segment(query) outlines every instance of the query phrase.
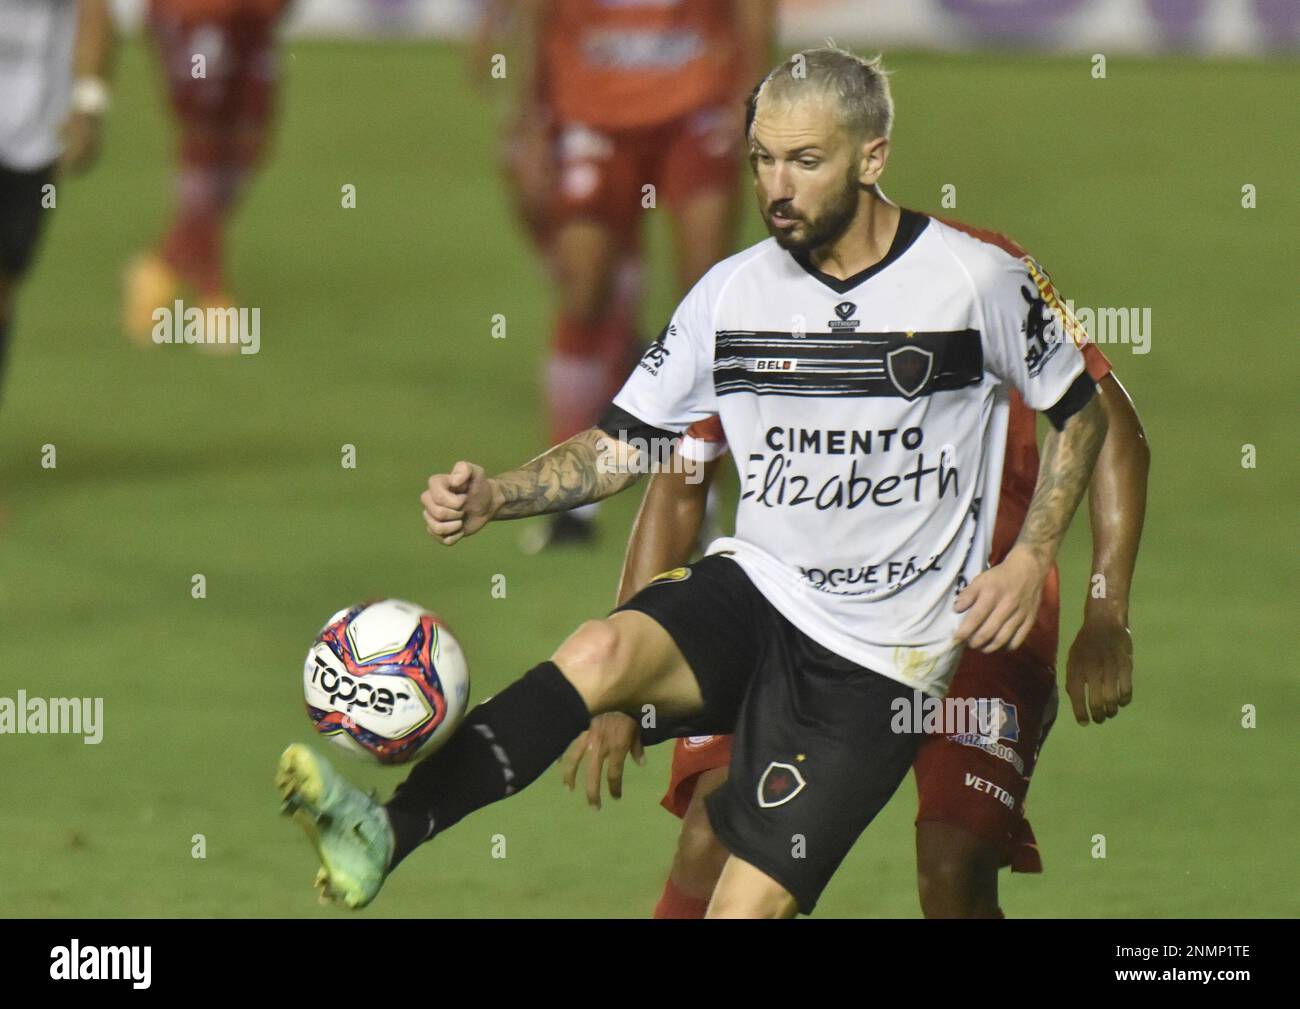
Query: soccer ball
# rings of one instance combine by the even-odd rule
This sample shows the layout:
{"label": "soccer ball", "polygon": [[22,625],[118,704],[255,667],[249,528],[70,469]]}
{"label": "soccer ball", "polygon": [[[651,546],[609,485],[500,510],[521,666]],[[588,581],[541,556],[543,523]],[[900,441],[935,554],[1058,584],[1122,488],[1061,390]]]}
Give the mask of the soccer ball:
{"label": "soccer ball", "polygon": [[336,744],[355,753],[366,754],[385,764],[400,764],[437,748],[452,732],[465,711],[469,690],[468,667],[458,642],[436,615],[412,603],[389,599],[351,607],[332,616],[309,651],[304,668],[304,688],[307,711],[317,731]]}

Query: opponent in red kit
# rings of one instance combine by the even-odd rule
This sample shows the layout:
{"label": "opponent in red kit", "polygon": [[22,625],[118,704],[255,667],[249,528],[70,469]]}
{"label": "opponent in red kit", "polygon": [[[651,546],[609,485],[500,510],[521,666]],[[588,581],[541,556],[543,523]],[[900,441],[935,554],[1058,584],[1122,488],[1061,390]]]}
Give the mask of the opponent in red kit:
{"label": "opponent in red kit", "polygon": [[[1033,767],[1057,713],[1056,662],[1059,616],[1059,576],[1054,567],[1047,579],[1035,625],[1018,650],[989,652],[978,630],[971,636],[947,696],[975,700],[976,725],[950,726],[924,737],[913,763],[918,792],[916,835],[920,903],[926,917],[999,917],[998,871],[1042,872],[1038,849],[1024,809]],[[1110,426],[1089,490],[1094,559],[1090,575],[1104,578],[1105,593],[1089,592],[1084,621],[1070,651],[1066,683],[1076,719],[1082,725],[1112,717],[1131,699],[1131,640],[1128,628],[1128,596],[1143,521],[1149,451],[1134,406],[1101,352],[1068,316],[1047,277],[1018,245],[999,235],[944,221],[1027,260],[1045,305],[1067,320],[1065,329],[1081,344],[1088,372],[1097,383]],[[620,602],[662,572],[689,561],[703,520],[707,489],[727,445],[717,417],[692,425],[676,451],[688,464],[654,476],[634,528],[620,587]],[[704,736],[677,739],[668,790],[661,803],[684,822],[670,874],[654,916],[665,918],[702,918],[728,853],[711,830],[703,799],[728,776],[731,736]],[[990,564],[1000,563],[1017,538],[1035,488],[1039,465],[1035,416],[1012,391],[1006,450]],[[590,754],[586,786],[589,801],[599,806],[602,766],[607,759],[610,794],[619,797],[626,754],[642,755],[637,723],[625,715],[611,714],[594,719],[591,730],[575,741],[563,759],[566,783],[573,789],[580,762]]]}
{"label": "opponent in red kit", "polygon": [[[774,0],[523,0],[514,4],[500,0],[488,7],[473,55],[474,75],[487,75],[493,40],[508,12],[514,16],[515,51],[508,56],[506,79],[516,81],[506,129],[505,164],[513,201],[554,278],[558,303],[545,378],[551,442],[555,444],[592,425],[624,381],[639,352],[636,329],[641,292],[641,226],[656,209],[665,209],[671,219],[679,293],[685,293],[710,266],[726,255],[732,242],[746,96],[767,66],[774,24]],[[573,512],[558,512],[530,543],[530,548],[591,538],[593,505]]]}
{"label": "opponent in red kit", "polygon": [[179,134],[173,219],[157,247],[137,257],[126,272],[123,327],[138,342],[149,343],[155,308],[170,305],[183,293],[197,298],[201,307],[226,307],[233,304],[224,273],[223,240],[229,218],[266,150],[278,77],[275,30],[289,0],[150,0],[147,23],[158,47]]}

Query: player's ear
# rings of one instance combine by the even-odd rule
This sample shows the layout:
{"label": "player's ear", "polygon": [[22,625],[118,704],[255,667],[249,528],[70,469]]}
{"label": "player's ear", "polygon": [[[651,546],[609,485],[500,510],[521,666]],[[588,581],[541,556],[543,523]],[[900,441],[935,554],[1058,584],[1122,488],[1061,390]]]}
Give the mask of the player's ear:
{"label": "player's ear", "polygon": [[889,140],[885,137],[877,137],[863,142],[861,150],[860,168],[858,180],[861,185],[866,186],[875,185],[883,174],[888,159],[889,149]]}

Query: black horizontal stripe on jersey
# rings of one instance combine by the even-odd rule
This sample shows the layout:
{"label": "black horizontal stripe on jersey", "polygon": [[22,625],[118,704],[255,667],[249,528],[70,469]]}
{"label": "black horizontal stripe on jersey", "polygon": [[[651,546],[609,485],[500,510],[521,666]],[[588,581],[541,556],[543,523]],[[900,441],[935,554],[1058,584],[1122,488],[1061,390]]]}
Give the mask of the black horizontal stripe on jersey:
{"label": "black horizontal stripe on jersey", "polygon": [[917,398],[939,391],[950,391],[979,384],[984,373],[980,334],[971,328],[958,331],[935,331],[852,333],[813,333],[802,336],[780,331],[720,331],[715,334],[714,384],[717,395],[746,392],[761,395],[808,395]]}

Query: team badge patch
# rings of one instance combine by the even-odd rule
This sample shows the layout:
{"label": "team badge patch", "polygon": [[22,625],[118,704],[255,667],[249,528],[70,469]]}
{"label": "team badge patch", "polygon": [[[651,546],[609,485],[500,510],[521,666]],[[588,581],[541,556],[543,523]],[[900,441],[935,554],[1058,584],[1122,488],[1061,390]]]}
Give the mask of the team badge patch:
{"label": "team badge patch", "polygon": [[662,573],[649,580],[649,585],[671,582],[678,582],[686,580],[690,577],[692,572],[689,567],[678,567]]}
{"label": "team badge patch", "polygon": [[1017,705],[998,698],[981,698],[977,703],[977,721],[980,735],[992,742],[1003,740],[1010,742],[1018,742],[1020,735],[1020,730]]}
{"label": "team badge patch", "polygon": [[758,784],[757,795],[759,805],[764,808],[771,808],[782,805],[790,801],[804,789],[806,782],[797,767],[788,763],[773,761],[767,767]]}
{"label": "team badge patch", "polygon": [[832,332],[854,331],[859,326],[859,320],[852,317],[857,308],[855,302],[843,301],[834,306],[834,310],[837,319],[828,320],[828,324]]}
{"label": "team badge patch", "polygon": [[903,346],[890,351],[886,356],[886,370],[889,378],[895,389],[907,400],[913,400],[925,390],[933,373],[934,353],[926,348],[915,346]]}

